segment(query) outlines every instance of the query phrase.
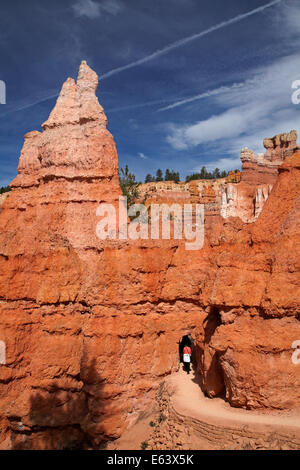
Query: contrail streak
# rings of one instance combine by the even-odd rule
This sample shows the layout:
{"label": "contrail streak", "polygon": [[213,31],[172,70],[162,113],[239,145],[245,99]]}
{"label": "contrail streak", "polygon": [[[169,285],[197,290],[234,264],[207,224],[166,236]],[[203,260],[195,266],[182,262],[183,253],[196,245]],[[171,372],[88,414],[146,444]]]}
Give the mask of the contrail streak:
{"label": "contrail streak", "polygon": [[3,116],[4,117],[9,114],[24,110],[32,107],[36,105],[44,102],[54,98],[57,98],[59,94],[59,92],[56,93],[51,95],[49,95],[44,97],[28,103],[11,108],[7,111],[2,114],[0,114],[0,120]]}
{"label": "contrail streak", "polygon": [[235,83],[231,86],[224,86],[196,95],[189,97],[184,98],[179,101],[174,98],[159,100],[150,101],[111,109],[106,109],[107,113],[110,113],[134,109],[157,105],[162,105],[168,103],[172,103],[170,104],[158,109],[156,112],[160,112],[174,108],[185,104],[191,102],[209,97],[218,95],[234,89],[243,87],[243,86],[250,81],[245,82]]}
{"label": "contrail streak", "polygon": [[244,87],[246,82],[242,82],[240,83],[236,83],[231,86],[223,86],[213,90],[184,99],[181,100],[167,106],[158,109],[157,112],[160,112],[175,108],[176,107],[181,106],[185,104],[209,97],[218,95],[234,89]]}
{"label": "contrail streak", "polygon": [[[48,95],[37,99],[28,103],[12,106],[10,106],[8,110],[3,113],[0,113],[0,119],[5,116],[9,114],[28,109],[36,105],[47,101],[54,98],[58,98],[60,91],[56,91],[54,94]],[[156,102],[160,105],[171,100],[163,100],[165,101]],[[109,94],[109,92],[102,92],[102,96],[104,94]]]}
{"label": "contrail streak", "polygon": [[162,105],[167,103],[174,102],[174,98],[172,99],[156,100],[147,102],[130,105],[120,107],[109,109],[106,110],[107,113],[111,113],[119,111],[125,111],[127,110],[141,108],[149,106],[158,105]]}
{"label": "contrail streak", "polygon": [[170,44],[163,48],[156,51],[155,52],[140,59],[123,66],[114,69],[110,71],[105,73],[100,77],[102,80],[121,72],[132,68],[150,61],[162,55],[166,54],[172,50],[203,37],[213,32],[238,22],[244,19],[254,15],[263,11],[266,9],[281,3],[282,0],[275,0],[271,2],[248,12],[237,16],[213,26],[203,31],[187,37]]}

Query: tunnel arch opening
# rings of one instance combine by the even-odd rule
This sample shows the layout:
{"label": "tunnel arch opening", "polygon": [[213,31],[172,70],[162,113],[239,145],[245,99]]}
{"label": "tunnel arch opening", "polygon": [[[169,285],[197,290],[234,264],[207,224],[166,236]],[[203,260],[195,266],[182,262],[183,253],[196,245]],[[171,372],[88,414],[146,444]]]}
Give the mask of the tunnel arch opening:
{"label": "tunnel arch opening", "polygon": [[195,342],[191,334],[187,334],[187,335],[182,336],[179,342],[179,362],[182,363],[183,363],[183,350],[185,346],[189,346],[191,348],[192,354],[192,361],[194,364],[195,358]]}

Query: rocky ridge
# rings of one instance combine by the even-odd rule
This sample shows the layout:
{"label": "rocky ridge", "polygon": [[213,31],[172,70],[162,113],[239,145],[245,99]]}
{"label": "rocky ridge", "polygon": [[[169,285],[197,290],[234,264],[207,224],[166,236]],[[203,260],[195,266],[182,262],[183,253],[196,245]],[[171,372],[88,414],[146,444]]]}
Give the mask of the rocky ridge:
{"label": "rocky ridge", "polygon": [[300,406],[298,366],[292,363],[292,343],[300,337],[299,315],[300,295],[300,228],[299,221],[300,153],[294,153],[283,161],[271,192],[257,220],[247,225],[238,217],[223,218],[215,213],[212,231],[207,229],[205,247],[197,252],[186,251],[183,243],[176,240],[100,240],[95,233],[98,221],[97,210],[100,203],[116,204],[121,193],[118,178],[118,160],[114,141],[106,126],[106,116],[95,95],[98,80],[96,74],[83,61],[76,81],[68,79],[48,120],[43,125],[43,131],[26,134],[16,178],[11,185],[12,191],[2,206],[0,217],[0,340],[6,344],[6,362],[0,366],[0,447],[4,449],[99,447],[121,435],[153,401],[162,380],[178,369],[178,344],[183,335],[191,334],[195,341],[198,371],[203,378],[203,389],[209,397],[225,395],[231,406],[267,410],[293,410]]}

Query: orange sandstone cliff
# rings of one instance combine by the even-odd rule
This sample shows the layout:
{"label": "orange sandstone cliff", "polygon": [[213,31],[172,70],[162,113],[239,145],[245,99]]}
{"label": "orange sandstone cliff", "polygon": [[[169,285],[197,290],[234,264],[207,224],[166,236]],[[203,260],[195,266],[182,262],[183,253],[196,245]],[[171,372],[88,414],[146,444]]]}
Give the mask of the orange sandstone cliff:
{"label": "orange sandstone cliff", "polygon": [[175,240],[118,240],[102,241],[96,236],[97,208],[103,202],[115,205],[121,193],[118,178],[118,158],[113,138],[106,128],[107,120],[95,94],[98,83],[97,75],[83,62],[80,67],[77,82],[68,78],[48,120],[42,126],[43,131],[26,134],[16,179],[11,183],[12,190],[0,209],[0,340],[5,346],[5,358],[0,365],[0,449],[98,447],[117,437],[153,404],[156,392],[164,377],[178,370],[178,344],[183,335],[191,334],[195,341],[198,368],[206,394],[211,397],[225,395],[232,406],[248,408],[290,410],[300,407],[300,367],[292,362],[292,343],[300,337],[300,220],[300,152],[283,159],[268,199],[255,223],[247,224],[237,217],[224,218],[216,213],[206,237],[205,247],[198,251],[187,251],[183,243]]}

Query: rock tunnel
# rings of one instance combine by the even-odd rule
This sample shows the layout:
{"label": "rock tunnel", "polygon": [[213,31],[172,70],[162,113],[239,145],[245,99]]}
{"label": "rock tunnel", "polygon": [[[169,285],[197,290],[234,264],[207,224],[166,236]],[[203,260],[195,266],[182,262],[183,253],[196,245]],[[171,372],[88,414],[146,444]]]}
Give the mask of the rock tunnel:
{"label": "rock tunnel", "polygon": [[181,332],[180,338],[178,342],[178,360],[179,368],[183,362],[183,350],[185,346],[190,346],[192,351],[192,356],[191,360],[193,369],[195,373],[197,381],[203,393],[210,398],[218,397],[222,398],[226,398],[226,382],[222,365],[222,353],[214,348],[213,342],[213,338],[218,328],[221,324],[221,316],[218,308],[212,307],[209,312],[204,315],[195,328],[191,328]]}
{"label": "rock tunnel", "polygon": [[192,335],[191,334],[183,335],[179,343],[179,360],[181,364],[183,361],[183,350],[185,346],[189,346],[191,348],[192,352],[192,361],[194,365],[196,365],[195,350],[195,341]]}

